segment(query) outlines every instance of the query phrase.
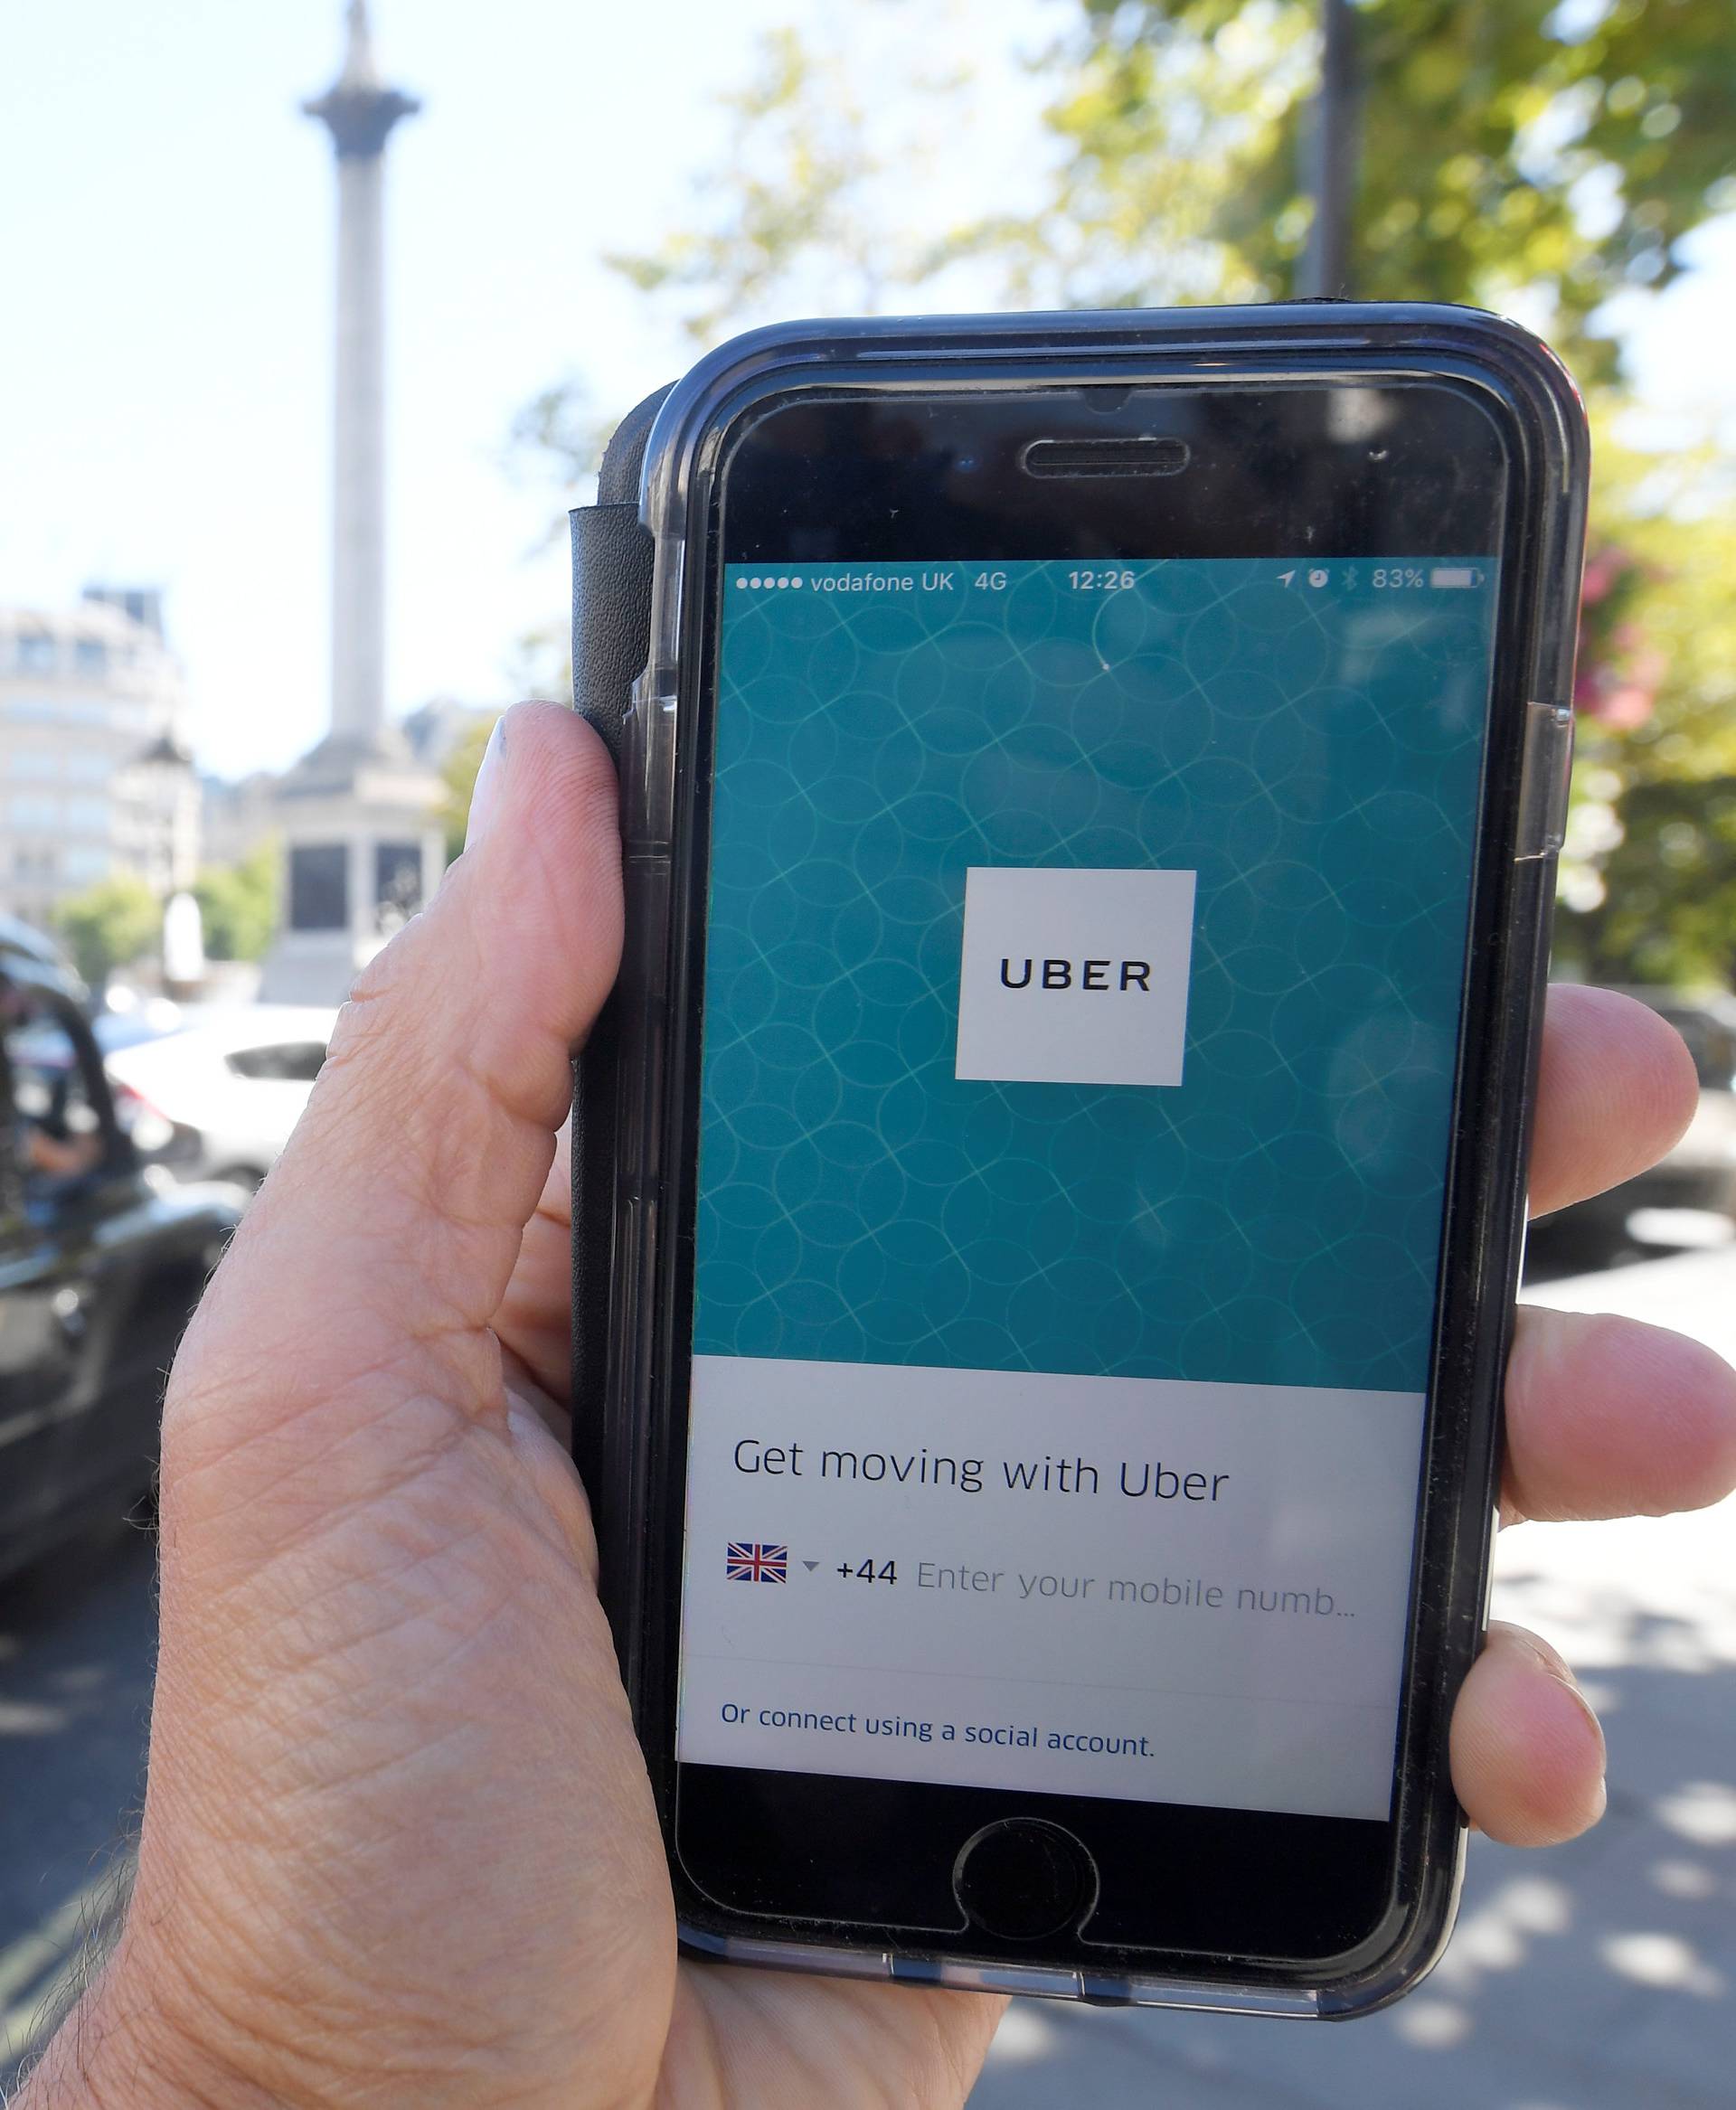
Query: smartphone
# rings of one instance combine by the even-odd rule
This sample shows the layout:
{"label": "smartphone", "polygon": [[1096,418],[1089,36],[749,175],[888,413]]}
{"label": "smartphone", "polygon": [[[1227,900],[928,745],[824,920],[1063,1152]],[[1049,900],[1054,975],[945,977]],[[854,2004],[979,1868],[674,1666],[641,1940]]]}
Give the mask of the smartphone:
{"label": "smartphone", "polygon": [[716,1957],[921,1983],[1332,2017],[1376,2007],[1422,1975],[1448,1933],[1463,1842],[1446,1761],[1449,1708],[1482,1633],[1548,915],[1565,799],[1587,447],[1579,400],[1555,357],[1513,325],[1458,308],[1304,306],[797,325],[749,335],[708,356],[621,440],[589,533],[619,538],[580,566],[580,697],[608,721],[594,670],[618,670],[629,935],[622,985],[580,1090],[581,1373],[608,1601],[661,1813],[684,1941]]}

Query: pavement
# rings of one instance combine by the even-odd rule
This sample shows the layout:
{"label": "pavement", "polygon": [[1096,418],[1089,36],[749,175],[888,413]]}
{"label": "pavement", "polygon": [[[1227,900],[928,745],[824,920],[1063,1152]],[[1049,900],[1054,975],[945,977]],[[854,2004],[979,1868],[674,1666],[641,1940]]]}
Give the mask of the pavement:
{"label": "pavement", "polygon": [[[1494,1614],[1535,1626],[1564,1651],[1604,1718],[1609,1747],[1609,1811],[1593,1833],[1566,1848],[1532,1854],[1473,1841],[1461,1920],[1443,1963],[1419,1991],[1384,2013],[1338,2026],[1020,2001],[1008,2011],[970,2105],[977,2110],[1729,2110],[1736,2096],[1736,1500],[1691,1516],[1597,1524],[1526,1525],[1502,1535]],[[1736,1252],[1691,1254],[1526,1288],[1526,1301],[1572,1310],[1614,1310],[1694,1334],[1736,1361]]]}
{"label": "pavement", "polygon": [[[1475,1842],[1461,1923],[1445,1960],[1423,1989],[1382,2015],[1339,2027],[1020,2002],[1009,2011],[971,2104],[977,2110],[1730,2110],[1736,2085],[1736,1502],[1692,1517],[1612,1524],[1524,1527],[1503,1537],[1495,1612],[1535,1625],[1564,1649],[1605,1715],[1610,1750],[1610,1808],[1602,1826],[1571,1847],[1533,1856]],[[151,1548],[133,1531],[90,1543],[0,1590],[0,2093],[40,2016],[65,1995],[85,1934],[114,1900],[139,1804],[155,1644]],[[1736,1249],[1681,1256],[1527,1289],[1527,1299],[1564,1308],[1616,1309],[1693,1333],[1736,1361]]]}

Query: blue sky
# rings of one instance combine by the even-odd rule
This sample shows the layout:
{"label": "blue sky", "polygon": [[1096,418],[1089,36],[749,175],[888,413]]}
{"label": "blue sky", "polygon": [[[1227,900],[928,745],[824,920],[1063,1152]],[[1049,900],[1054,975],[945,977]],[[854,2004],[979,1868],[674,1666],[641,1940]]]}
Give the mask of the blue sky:
{"label": "blue sky", "polygon": [[[326,707],[332,192],[328,144],[297,105],[332,79],[341,42],[339,0],[71,0],[10,11],[0,45],[0,198],[5,199],[6,325],[0,332],[0,598],[52,605],[71,599],[88,578],[166,584],[173,642],[187,665],[201,760],[225,774],[286,763],[320,735]],[[556,377],[581,372],[599,410],[625,409],[690,355],[672,327],[599,262],[604,250],[651,246],[684,212],[689,179],[721,136],[712,98],[743,77],[761,29],[822,16],[826,0],[374,0],[376,42],[388,77],[424,98],[426,112],[397,133],[390,176],[390,703],[400,711],[439,692],[488,704],[507,701],[519,638],[561,622],[566,590],[563,552],[539,548],[552,495],[507,463],[506,438],[515,410]],[[1644,327],[1641,373],[1656,401],[1731,401],[1720,353],[1736,287],[1736,229],[1704,243],[1708,262]],[[1071,12],[1060,0],[960,0],[963,19],[995,39],[1012,147],[1023,130],[1005,52]]]}

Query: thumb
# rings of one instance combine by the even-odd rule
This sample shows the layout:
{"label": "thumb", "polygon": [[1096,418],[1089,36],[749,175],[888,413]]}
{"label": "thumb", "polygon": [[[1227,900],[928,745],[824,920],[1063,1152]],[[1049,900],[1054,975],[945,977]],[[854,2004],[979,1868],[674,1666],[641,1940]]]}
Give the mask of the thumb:
{"label": "thumb", "polygon": [[499,1354],[488,1329],[546,1178],[570,1096],[570,1062],[613,983],[621,945],[620,862],[613,767],[595,733],[571,711],[551,703],[513,709],[497,725],[480,778],[471,841],[426,911],[400,932],[357,980],[302,1120],[232,1244],[182,1350],[165,1418],[165,1445],[207,1393],[227,1443],[245,1433],[237,1417],[287,1427],[372,1377],[485,1414],[499,1404]]}
{"label": "thumb", "polygon": [[[300,1125],[238,1233],[182,1346],[165,1408],[161,1495],[162,1629],[128,1970],[155,2031],[221,2052],[229,2079],[267,2074],[258,2100],[468,2102],[495,2077],[498,2100],[554,2102],[557,2091],[514,2078],[599,2042],[601,2063],[654,2063],[675,1955],[657,1834],[607,1624],[589,1584],[589,1533],[579,1481],[535,1412],[509,1401],[493,1321],[548,1173],[569,1097],[570,1060],[611,985],[621,940],[620,862],[611,765],[590,729],[557,706],[509,712],[490,762],[481,821],[435,898],[360,976]],[[650,2083],[599,2080],[609,2101],[648,2098]],[[569,1774],[583,1793],[551,1794]]]}

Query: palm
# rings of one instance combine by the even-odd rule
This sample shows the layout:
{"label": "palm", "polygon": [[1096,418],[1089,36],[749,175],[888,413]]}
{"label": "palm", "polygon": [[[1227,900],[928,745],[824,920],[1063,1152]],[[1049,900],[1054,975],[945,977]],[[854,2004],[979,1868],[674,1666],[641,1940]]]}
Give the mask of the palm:
{"label": "palm", "polygon": [[[176,1364],[164,1428],[162,1648],[136,1896],[116,1958],[22,2101],[396,2104],[520,2110],[654,2101],[684,2110],[896,2104],[949,2110],[964,2100],[999,2011],[983,1997],[700,1966],[678,1974],[670,1892],[648,1785],[596,1592],[589,1515],[564,1444],[570,1272],[566,1167],[557,1145],[571,1044],[584,1036],[613,979],[619,945],[619,853],[612,772],[593,737],[566,712],[537,705],[512,715],[511,765],[496,771],[492,826],[479,832],[430,910],[400,935],[358,990],[302,1124],[219,1274]],[[1715,1500],[1736,1476],[1731,1374],[1698,1348],[1656,1330],[1538,1312],[1521,1327],[1507,1381],[1509,1515],[1599,1515]],[[1533,1183],[1539,1207],[1556,1207],[1641,1169],[1681,1130],[1694,1097],[1681,1044],[1637,1004],[1564,992],[1547,1042]],[[1461,1693],[1453,1728],[1454,1783],[1474,1820],[1506,1841],[1539,1844],[1581,1830],[1600,1806],[1601,1740],[1559,1660],[1497,1628]]]}
{"label": "palm", "polygon": [[[661,2098],[681,2105],[805,2106],[822,2098],[846,2103],[945,2105],[962,2102],[976,2073],[1003,2003],[975,1995],[694,1964],[682,1966],[670,2011],[661,2068]],[[494,1326],[510,1363],[521,1370],[556,1431],[564,1436],[569,1388],[570,1178],[564,1135]],[[612,1655],[587,1665],[587,1675],[619,1692]],[[658,1881],[657,1908],[668,1915],[667,1885]],[[637,1818],[652,1827],[648,1798]],[[660,1856],[653,1827],[647,1843]]]}

